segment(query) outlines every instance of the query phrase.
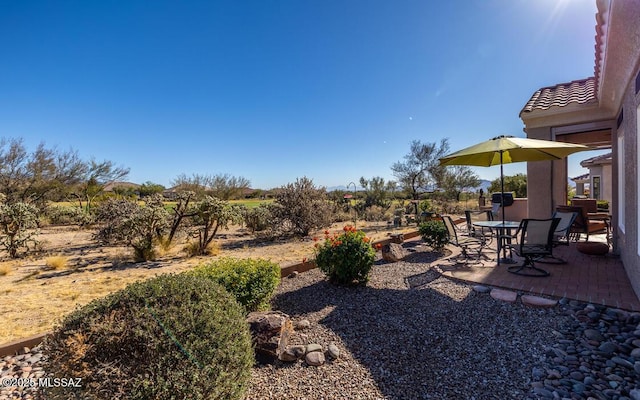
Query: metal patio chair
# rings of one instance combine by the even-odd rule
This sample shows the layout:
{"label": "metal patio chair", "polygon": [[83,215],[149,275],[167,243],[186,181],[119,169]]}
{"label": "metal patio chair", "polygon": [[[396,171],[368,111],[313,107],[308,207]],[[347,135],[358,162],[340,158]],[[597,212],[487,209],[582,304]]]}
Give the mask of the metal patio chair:
{"label": "metal patio chair", "polygon": [[485,246],[485,242],[482,239],[471,236],[463,235],[458,235],[458,230],[450,216],[444,215],[442,219],[447,230],[447,237],[448,243],[459,248],[461,252],[460,256],[463,258],[462,262],[465,266],[470,263],[471,260],[479,263],[482,256],[482,251]]}
{"label": "metal patio chair", "polygon": [[518,229],[514,237],[518,243],[509,245],[517,255],[524,258],[523,264],[508,267],[508,271],[515,274],[534,277],[541,277],[550,276],[549,272],[535,266],[535,262],[541,259],[552,255],[554,234],[561,218],[541,219],[527,219],[522,220]]}

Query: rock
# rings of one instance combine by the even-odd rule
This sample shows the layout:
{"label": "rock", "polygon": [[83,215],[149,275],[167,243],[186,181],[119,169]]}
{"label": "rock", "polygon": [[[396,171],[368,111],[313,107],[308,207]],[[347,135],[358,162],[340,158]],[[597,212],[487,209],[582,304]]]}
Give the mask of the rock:
{"label": "rock", "polygon": [[286,362],[293,362],[298,360],[299,358],[294,349],[293,346],[289,346],[278,356],[279,360]]}
{"label": "rock", "polygon": [[307,354],[313,352],[322,352],[323,348],[322,345],[313,343],[306,345],[306,352]]}
{"label": "rock", "polygon": [[400,244],[394,243],[390,243],[383,246],[382,249],[382,256],[385,261],[393,262],[397,262],[403,259],[406,255],[404,248]]}
{"label": "rock", "polygon": [[293,332],[293,325],[288,315],[275,311],[268,311],[264,312],[253,312],[248,315],[246,320],[249,325],[256,353],[269,357],[278,358],[286,349],[289,339]]}
{"label": "rock", "polygon": [[640,389],[632,389],[629,393],[631,399],[636,400],[640,400]]}
{"label": "rock", "polygon": [[533,307],[542,308],[551,308],[556,306],[559,303],[555,300],[544,298],[538,296],[526,295],[521,296],[521,300],[525,305]]}
{"label": "rock", "polygon": [[298,271],[294,271],[292,272],[288,275],[289,280],[290,279],[297,277],[299,274],[299,272]]}
{"label": "rock", "polygon": [[295,329],[297,330],[301,330],[308,329],[310,326],[310,321],[303,319],[304,320],[297,321],[295,324]]}
{"label": "rock", "polygon": [[608,354],[611,354],[617,350],[617,346],[613,343],[609,342],[604,342],[599,346],[598,350]]}
{"label": "rock", "polygon": [[630,356],[637,359],[640,359],[640,348],[636,348],[631,351]]}
{"label": "rock", "polygon": [[600,333],[598,330],[592,329],[587,329],[584,331],[584,335],[587,339],[592,340],[594,340],[600,342],[604,340],[604,338]]}
{"label": "rock", "polygon": [[334,344],[330,344],[328,347],[328,349],[327,353],[331,358],[336,359],[339,357],[340,353],[340,351],[338,347]]}
{"label": "rock", "polygon": [[623,358],[619,357],[613,357],[611,360],[616,364],[622,366],[626,368],[632,369],[634,368],[634,364]]}
{"label": "rock", "polygon": [[497,300],[505,301],[506,302],[513,303],[516,301],[517,297],[517,293],[515,292],[502,289],[492,289],[490,293],[491,297]]}
{"label": "rock", "polygon": [[487,293],[491,291],[491,288],[488,287],[483,285],[475,285],[471,288],[476,292],[481,293]]}
{"label": "rock", "polygon": [[320,366],[324,364],[325,362],[325,358],[324,354],[320,351],[312,351],[314,352],[307,353],[305,357],[305,361],[308,365],[313,366]]}

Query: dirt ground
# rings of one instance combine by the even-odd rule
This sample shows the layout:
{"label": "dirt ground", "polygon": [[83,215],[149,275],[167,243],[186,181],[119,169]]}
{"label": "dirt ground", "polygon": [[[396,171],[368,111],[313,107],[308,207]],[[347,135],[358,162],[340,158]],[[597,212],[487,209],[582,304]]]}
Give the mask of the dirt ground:
{"label": "dirt ground", "polygon": [[[0,344],[49,331],[66,314],[78,306],[122,288],[129,283],[165,273],[180,272],[219,257],[229,256],[241,258],[265,258],[284,266],[301,262],[304,258],[313,259],[314,242],[311,238],[270,241],[259,240],[242,227],[232,227],[228,230],[220,232],[216,241],[218,251],[216,255],[204,257],[188,257],[184,251],[185,241],[178,243],[154,261],[133,263],[130,248],[114,246],[100,246],[92,237],[94,231],[65,226],[43,228],[38,238],[42,244],[42,250],[28,257],[16,260],[9,260],[5,257],[0,262]],[[392,230],[385,222],[367,223],[358,221],[358,228],[364,230],[373,241],[385,238],[392,232],[415,230],[415,226]],[[345,223],[338,223],[329,228],[331,232],[341,232]],[[324,234],[322,230],[311,235],[323,238]]]}

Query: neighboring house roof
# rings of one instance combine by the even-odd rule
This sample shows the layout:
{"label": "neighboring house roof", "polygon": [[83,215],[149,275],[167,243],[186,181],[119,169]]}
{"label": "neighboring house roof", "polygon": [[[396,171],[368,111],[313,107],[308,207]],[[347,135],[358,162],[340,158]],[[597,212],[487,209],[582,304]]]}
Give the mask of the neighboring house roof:
{"label": "neighboring house roof", "polygon": [[589,182],[589,177],[590,177],[589,173],[585,173],[587,174],[580,175],[573,178],[569,178],[573,181],[577,183],[580,183]]}
{"label": "neighboring house roof", "polygon": [[111,182],[107,183],[104,187],[104,191],[112,191],[116,188],[127,189],[137,189],[141,186],[140,185],[132,182],[117,181],[115,182]]}
{"label": "neighboring house roof", "polygon": [[520,114],[537,110],[547,110],[553,107],[565,107],[573,103],[578,104],[597,104],[596,89],[596,78],[590,77],[585,79],[577,80],[570,82],[542,88],[536,91],[525,105]]}
{"label": "neighboring house roof", "polygon": [[611,164],[612,162],[612,152],[594,157],[581,161],[580,164],[582,167],[587,168],[591,166],[606,164]]}

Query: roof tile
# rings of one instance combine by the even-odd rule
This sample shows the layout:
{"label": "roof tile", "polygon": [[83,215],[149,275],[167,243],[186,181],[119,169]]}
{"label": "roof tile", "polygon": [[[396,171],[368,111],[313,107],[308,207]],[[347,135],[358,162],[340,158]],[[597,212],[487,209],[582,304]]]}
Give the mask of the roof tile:
{"label": "roof tile", "polygon": [[542,88],[536,91],[524,107],[520,114],[527,112],[531,112],[535,110],[546,110],[552,107],[564,107],[572,103],[581,104],[597,103],[596,92],[595,78],[591,77],[585,79],[573,81],[568,83],[559,84],[554,86]]}

